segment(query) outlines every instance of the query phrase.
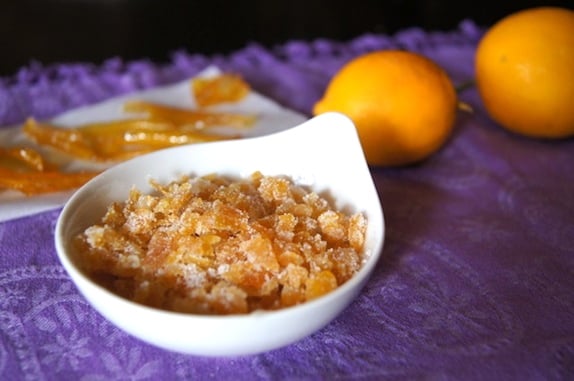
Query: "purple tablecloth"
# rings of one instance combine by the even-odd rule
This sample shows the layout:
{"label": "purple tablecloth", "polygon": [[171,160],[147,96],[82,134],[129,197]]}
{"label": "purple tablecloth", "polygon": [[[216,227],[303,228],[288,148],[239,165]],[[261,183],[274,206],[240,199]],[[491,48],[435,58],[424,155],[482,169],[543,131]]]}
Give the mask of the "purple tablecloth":
{"label": "purple tablecloth", "polygon": [[[511,379],[567,380],[574,377],[574,140],[544,141],[522,138],[506,132],[488,119],[474,89],[462,93],[462,98],[474,107],[474,114],[461,114],[453,137],[442,151],[420,165],[401,169],[372,168],[386,217],[387,237],[381,262],[360,296],[341,316],[318,333],[285,348],[258,355],[236,358],[206,358],[170,353],[142,343],[115,328],[85,303],[58,262],[52,238],[59,209],[0,224],[0,379],[53,380],[292,379],[301,380],[338,379],[391,380],[434,379],[446,380]],[[119,94],[185,79],[211,64],[243,74],[256,90],[278,102],[308,115],[314,102],[320,97],[331,75],[347,60],[366,51],[396,47],[422,52],[441,64],[458,84],[473,77],[473,56],[481,31],[471,23],[462,23],[456,32],[427,34],[415,29],[394,36],[366,35],[344,43],[329,41],[291,42],[270,50],[253,44],[229,56],[208,57],[180,52],[168,64],[160,65],[144,61],[128,62],[112,59],[100,65],[79,64],[44,67],[33,65],[0,82],[0,124],[18,123],[30,115],[44,117]]]}

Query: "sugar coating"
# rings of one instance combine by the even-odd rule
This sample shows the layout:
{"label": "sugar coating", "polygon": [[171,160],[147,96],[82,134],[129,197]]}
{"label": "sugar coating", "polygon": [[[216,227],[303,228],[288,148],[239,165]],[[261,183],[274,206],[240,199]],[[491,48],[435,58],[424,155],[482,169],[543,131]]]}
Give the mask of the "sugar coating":
{"label": "sugar coating", "polygon": [[153,194],[144,194],[133,187],[126,201],[111,204],[101,222],[86,229],[75,240],[82,268],[96,281],[119,295],[139,303],[161,309],[199,314],[240,314],[260,310],[275,310],[303,303],[326,294],[349,280],[360,268],[364,260],[363,250],[367,221],[361,213],[347,215],[335,209],[328,200],[285,177],[263,175],[256,171],[249,178],[237,179],[212,174],[200,177],[184,177],[164,185],[152,181]]}

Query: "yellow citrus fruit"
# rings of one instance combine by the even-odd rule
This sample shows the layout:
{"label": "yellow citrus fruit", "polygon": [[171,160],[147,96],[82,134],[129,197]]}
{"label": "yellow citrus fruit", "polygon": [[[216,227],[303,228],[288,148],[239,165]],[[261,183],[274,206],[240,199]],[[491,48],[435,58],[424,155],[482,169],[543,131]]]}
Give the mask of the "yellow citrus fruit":
{"label": "yellow citrus fruit", "polygon": [[489,28],[479,43],[475,58],[475,77],[478,90],[486,110],[492,118],[502,126],[513,132],[531,137],[548,138],[561,138],[574,135],[574,11],[556,7],[539,7],[516,12],[502,19]]}
{"label": "yellow citrus fruit", "polygon": [[399,50],[384,50],[365,54],[353,59],[342,67],[332,78],[322,98],[314,105],[313,114],[317,115],[324,112],[335,111],[345,114],[352,119],[355,125],[368,163],[377,166],[396,166],[416,163],[428,157],[440,149],[451,134],[454,124],[457,106],[457,95],[451,80],[443,69],[432,60],[418,53]]}

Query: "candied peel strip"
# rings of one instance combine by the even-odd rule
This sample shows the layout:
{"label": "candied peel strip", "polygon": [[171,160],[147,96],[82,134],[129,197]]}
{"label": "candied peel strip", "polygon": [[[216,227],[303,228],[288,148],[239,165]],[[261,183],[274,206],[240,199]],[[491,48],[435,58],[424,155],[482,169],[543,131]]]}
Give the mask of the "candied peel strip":
{"label": "candied peel strip", "polygon": [[227,136],[219,134],[213,134],[192,130],[183,130],[178,126],[168,121],[163,121],[148,119],[131,119],[91,124],[78,127],[80,131],[92,141],[98,155],[98,160],[121,160],[158,149],[179,145],[223,140],[235,138],[234,136]]}
{"label": "candied peel strip", "polygon": [[57,171],[35,172],[19,172],[4,168],[0,168],[0,189],[10,189],[19,191],[27,195],[34,195],[69,190],[78,188],[100,172],[88,172],[66,173]]}
{"label": "candied peel strip", "polygon": [[243,128],[250,127],[256,122],[256,116],[236,113],[214,112],[192,110],[180,108],[139,100],[129,101],[124,104],[124,111],[130,113],[142,113],[147,115],[149,119],[168,121],[182,128],[202,129],[217,126],[221,127],[225,126],[228,127]]}
{"label": "candied peel strip", "polygon": [[236,137],[219,134],[209,134],[204,132],[182,130],[177,126],[169,122],[144,119],[138,119],[118,120],[88,124],[73,128],[64,128],[39,122],[29,117],[24,126],[24,132],[39,144],[48,146],[77,158],[98,161],[120,161],[162,148],[185,144],[231,139]]}
{"label": "candied peel strip", "polygon": [[42,171],[48,168],[50,166],[45,161],[40,153],[33,149],[28,147],[16,147],[4,148],[0,147],[0,166],[8,168],[20,168],[24,170],[29,170]]}
{"label": "candied peel strip", "polygon": [[232,102],[237,102],[241,100],[249,94],[250,88],[249,84],[243,80],[241,76],[231,73],[225,73],[214,77],[206,78],[201,77],[193,79],[191,85],[193,94],[199,107],[205,107],[221,103]]}
{"label": "candied peel strip", "polygon": [[97,156],[91,143],[81,132],[76,129],[70,128],[61,128],[47,124],[39,123],[33,118],[28,118],[25,122],[23,128],[24,133],[38,144],[48,146],[71,155],[78,158],[86,159],[90,159]]}
{"label": "candied peel strip", "polygon": [[121,136],[123,133],[136,130],[153,131],[167,131],[176,129],[176,127],[170,122],[147,119],[120,119],[111,121],[90,123],[75,127],[83,133],[91,137],[94,136]]}
{"label": "candied peel strip", "polygon": [[67,173],[59,171],[54,164],[45,160],[41,153],[32,148],[26,147],[12,147],[10,148],[0,148],[0,190],[7,189],[17,190],[27,195],[33,195],[68,190],[77,188],[99,173],[100,172],[87,172]]}
{"label": "candied peel strip", "polygon": [[[179,145],[233,139],[241,137],[227,134],[207,133],[201,130],[214,126],[239,128],[250,127],[256,122],[256,116],[236,113],[212,112],[183,109],[146,101],[129,101],[124,104],[124,112],[146,114],[147,118],[134,118],[92,123],[68,128],[58,126],[47,123],[40,123],[30,116],[23,125],[24,134],[39,145],[51,148],[76,158],[100,162],[121,161],[159,149]],[[26,147],[16,147],[4,148],[0,147],[0,189],[15,189],[27,194],[37,194],[69,189],[80,186],[99,172],[68,173],[59,171],[55,165],[46,161],[37,150]],[[208,100],[200,105],[239,101],[249,93],[250,87],[239,75],[223,74],[213,78],[192,82],[200,99]]]}

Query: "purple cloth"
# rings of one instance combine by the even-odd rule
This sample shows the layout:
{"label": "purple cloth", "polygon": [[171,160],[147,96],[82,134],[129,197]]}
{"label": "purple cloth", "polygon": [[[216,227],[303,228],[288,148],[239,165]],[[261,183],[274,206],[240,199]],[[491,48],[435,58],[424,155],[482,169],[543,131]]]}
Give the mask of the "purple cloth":
{"label": "purple cloth", "polygon": [[[59,209],[0,224],[0,379],[59,380],[285,379],[308,380],[356,379],[367,380],[402,380],[425,379],[458,380],[508,379],[525,380],[566,380],[574,377],[574,140],[550,141],[527,139],[506,132],[487,118],[474,88],[463,93],[462,98],[476,109],[472,114],[460,113],[454,135],[442,151],[420,165],[397,169],[371,168],[386,216],[387,237],[381,262],[360,296],[341,316],[318,333],[287,347],[259,355],[235,358],[206,358],[170,353],[142,343],[115,328],[86,304],[57,261],[52,234]],[[331,75],[348,59],[371,50],[399,47],[424,53],[441,64],[458,84],[473,77],[473,55],[482,31],[467,21],[452,33],[425,33],[415,28],[393,36],[365,35],[348,42],[325,41],[291,42],[269,50],[255,44],[228,56],[207,57],[179,51],[168,64],[160,65],[144,61],[126,62],[114,58],[102,65],[66,64],[48,67],[33,64],[0,83],[0,124],[18,123],[30,115],[44,117],[120,94],[181,80],[211,64],[242,74],[256,90],[286,106],[310,115],[311,106],[321,95]]]}

